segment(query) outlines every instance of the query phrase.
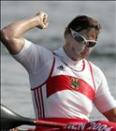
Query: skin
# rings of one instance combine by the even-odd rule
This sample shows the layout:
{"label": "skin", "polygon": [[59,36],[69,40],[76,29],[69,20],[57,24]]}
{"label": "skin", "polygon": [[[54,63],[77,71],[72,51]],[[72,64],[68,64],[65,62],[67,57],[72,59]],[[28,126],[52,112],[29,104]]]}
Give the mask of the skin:
{"label": "skin", "polygon": [[[5,27],[1,30],[0,31],[1,39],[0,39],[2,42],[4,44],[11,54],[16,54],[20,52],[24,45],[24,33],[25,33],[32,29],[36,27],[40,29],[44,29],[47,28],[48,24],[48,15],[45,13],[41,11],[34,16],[34,17],[24,20],[13,23]],[[74,40],[70,34],[67,34],[65,37],[65,42],[64,47],[63,47],[67,55],[73,60],[78,61],[84,58],[87,58],[91,52],[91,48],[86,47],[86,45],[79,44],[76,40]],[[82,35],[86,37],[86,39],[91,40],[97,40],[97,39],[99,32],[96,32],[96,30],[92,28],[91,30],[84,30],[80,32]],[[111,121],[116,122],[116,108],[114,108],[106,112],[102,113],[107,119]]]}
{"label": "skin", "polygon": [[[86,45],[80,45],[77,41],[73,39],[71,35],[70,34],[66,36],[65,41],[64,49],[67,55],[72,59],[76,61],[78,61],[84,58],[87,58],[90,54],[92,50],[91,48],[86,47]],[[99,32],[98,31],[97,33],[95,29],[92,29],[88,31],[86,30],[82,30],[84,31],[80,32],[86,39],[91,40],[97,40]],[[114,108],[106,112],[102,112],[104,113],[101,112],[108,120],[114,122],[116,122],[116,108]],[[77,52],[76,50],[77,48]]]}
{"label": "skin", "polygon": [[5,27],[1,30],[0,31],[1,38],[0,38],[3,44],[4,44],[11,54],[16,54],[23,48],[24,44],[24,36],[23,38],[24,33],[36,27],[40,29],[44,29],[47,28],[48,25],[47,18],[48,17],[46,13],[42,12],[40,12],[36,14],[37,15],[33,17],[28,19],[19,21],[11,24]]}
{"label": "skin", "polygon": [[[92,48],[88,48],[85,44],[81,44],[79,43],[74,39],[73,38],[71,35],[72,34],[70,34],[66,36],[65,41],[64,49],[68,56],[72,59],[76,61],[78,61],[84,58],[87,58],[91,52],[92,50]],[[84,30],[79,33],[84,36],[86,39],[91,40],[96,40],[96,39],[98,32],[96,32],[96,31],[93,27],[92,29],[88,31],[89,30]]]}

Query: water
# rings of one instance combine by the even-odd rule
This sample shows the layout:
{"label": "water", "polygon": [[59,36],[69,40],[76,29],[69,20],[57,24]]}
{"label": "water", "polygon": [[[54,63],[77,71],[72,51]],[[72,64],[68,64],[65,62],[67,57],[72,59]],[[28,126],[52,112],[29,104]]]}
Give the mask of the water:
{"label": "water", "polygon": [[[99,20],[103,27],[103,29],[99,39],[99,46],[97,46],[93,52],[94,57],[89,58],[93,61],[103,70],[107,78],[109,85],[111,93],[116,100],[116,43],[116,2],[109,2],[97,1],[91,2],[85,1],[81,2],[72,1],[50,2],[46,1],[42,2],[32,1],[2,1],[1,16],[2,20],[1,21],[1,26],[3,27],[13,21],[32,16],[34,14],[39,10],[44,10],[48,13],[49,17],[49,27],[46,31],[41,31],[37,29],[33,30],[29,33],[26,34],[26,37],[30,39],[36,43],[39,43],[44,46],[51,49],[55,49],[63,45],[63,34],[64,28],[73,17],[80,14],[87,14],[94,17]],[[29,82],[27,73],[22,66],[18,63],[10,56],[8,54],[7,50],[2,45],[1,68],[1,99],[2,103],[6,105],[18,113],[30,117],[34,117],[34,114],[32,102]],[[98,119],[105,119],[95,108],[94,109],[90,117],[91,120]]]}
{"label": "water", "polygon": [[28,33],[26,33],[27,38],[31,39],[35,42],[48,46],[50,48],[56,48],[62,45],[63,41],[63,37],[64,29],[66,26],[75,16],[80,15],[87,15],[91,16],[95,18],[101,23],[102,27],[102,31],[99,37],[98,44],[100,46],[97,46],[95,51],[102,54],[114,54],[116,55],[116,8],[116,1],[65,1],[17,1],[2,1],[1,4],[1,25],[2,27],[14,21],[16,21],[22,19],[28,18],[34,15],[40,10],[44,10],[48,15],[48,20],[49,22],[48,29],[42,31],[38,29],[32,30]]}

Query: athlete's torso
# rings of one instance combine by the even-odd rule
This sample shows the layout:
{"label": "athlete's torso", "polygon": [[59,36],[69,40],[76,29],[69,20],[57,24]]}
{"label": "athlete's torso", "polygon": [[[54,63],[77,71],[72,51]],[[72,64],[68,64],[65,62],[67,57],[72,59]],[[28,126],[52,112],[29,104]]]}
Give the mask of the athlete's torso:
{"label": "athlete's torso", "polygon": [[[90,64],[85,60],[84,59],[84,64],[81,60],[78,64],[77,61],[73,61],[68,57],[63,49],[64,48],[57,49],[55,52],[55,62],[54,67],[53,64],[53,53],[49,50],[40,46],[33,44],[32,42],[25,39],[25,44],[22,50],[17,54],[13,56],[18,62],[22,64],[27,71],[29,75],[30,83],[31,84],[33,101],[37,117],[39,118],[50,117],[55,117],[74,118],[76,117],[87,118],[90,113],[92,109],[92,104],[93,102],[97,108],[98,108],[100,112],[105,112],[115,107],[116,107],[116,102],[115,100],[110,93],[106,78],[105,77],[103,72],[97,66],[92,63]],[[53,70],[50,72],[53,65]],[[94,98],[94,92],[95,94],[95,100]],[[95,101],[92,102],[93,98],[94,100]]]}
{"label": "athlete's torso", "polygon": [[88,116],[92,110],[92,102],[95,96],[95,90],[94,79],[92,75],[92,72],[91,67],[89,62],[83,59],[81,63],[82,65],[81,69],[74,70],[66,65],[67,64],[63,62],[59,56],[55,55],[54,56],[54,61],[52,66],[51,73],[47,81],[42,84],[43,85],[38,85],[38,86],[32,89],[33,98],[36,112],[37,117],[42,118],[55,118],[53,117],[60,118],[76,118],[76,117],[88,119]]}

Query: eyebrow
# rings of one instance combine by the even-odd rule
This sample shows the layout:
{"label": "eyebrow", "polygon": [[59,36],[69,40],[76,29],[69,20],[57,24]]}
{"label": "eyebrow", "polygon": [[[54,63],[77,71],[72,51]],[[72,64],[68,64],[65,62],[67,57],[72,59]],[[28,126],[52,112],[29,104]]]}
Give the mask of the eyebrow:
{"label": "eyebrow", "polygon": [[[96,35],[95,40],[99,39],[98,38],[99,31],[95,30]],[[88,38],[88,32],[92,29],[88,29],[87,32],[86,36],[87,35]]]}

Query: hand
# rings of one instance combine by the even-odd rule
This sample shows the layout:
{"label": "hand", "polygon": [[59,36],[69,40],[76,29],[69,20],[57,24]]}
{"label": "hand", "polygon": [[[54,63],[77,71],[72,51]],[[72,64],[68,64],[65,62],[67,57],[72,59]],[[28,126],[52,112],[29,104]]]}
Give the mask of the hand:
{"label": "hand", "polygon": [[38,23],[39,23],[38,26],[35,26],[41,29],[43,29],[47,28],[48,24],[48,16],[45,12],[41,11],[40,11],[35,15],[40,18],[37,20],[39,20]]}

